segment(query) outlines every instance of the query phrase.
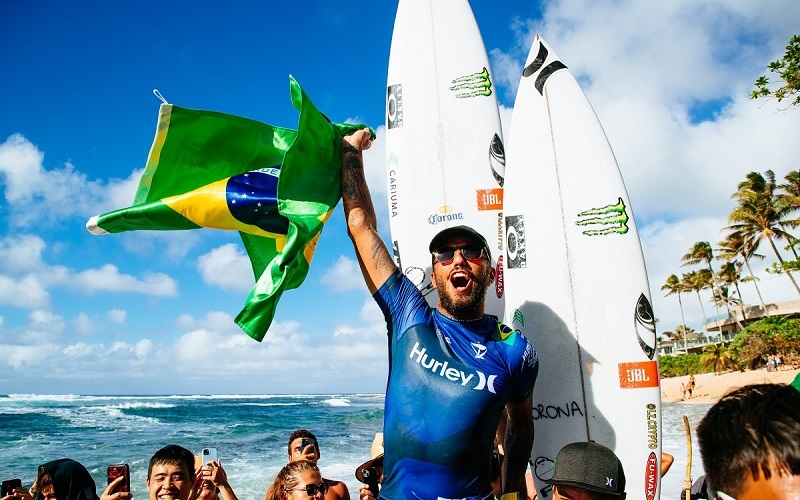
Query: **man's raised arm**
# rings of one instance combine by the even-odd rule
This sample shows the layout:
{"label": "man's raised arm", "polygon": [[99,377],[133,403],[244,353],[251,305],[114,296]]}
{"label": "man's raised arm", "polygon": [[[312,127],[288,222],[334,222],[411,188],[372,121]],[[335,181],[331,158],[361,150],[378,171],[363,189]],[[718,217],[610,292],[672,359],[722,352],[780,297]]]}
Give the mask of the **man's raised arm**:
{"label": "man's raised arm", "polygon": [[344,211],[349,235],[353,243],[358,261],[367,286],[372,295],[391,275],[396,268],[385,244],[380,237],[377,230],[377,218],[365,178],[362,151],[371,147],[372,139],[370,133],[365,129],[343,138],[342,147],[342,195]]}

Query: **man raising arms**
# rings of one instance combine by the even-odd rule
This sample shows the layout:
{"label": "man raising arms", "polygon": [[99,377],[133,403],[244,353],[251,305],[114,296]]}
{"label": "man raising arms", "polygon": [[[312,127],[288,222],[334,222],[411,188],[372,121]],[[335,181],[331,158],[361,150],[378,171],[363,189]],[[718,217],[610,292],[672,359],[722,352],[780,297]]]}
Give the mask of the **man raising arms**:
{"label": "man raising arms", "polygon": [[364,175],[362,152],[372,144],[368,131],[361,130],[343,139],[342,162],[342,197],[348,230],[367,287],[381,308],[387,321],[390,360],[384,419],[384,474],[380,497],[389,500],[418,499],[484,499],[491,496],[491,460],[495,433],[504,408],[508,409],[502,493],[525,498],[525,472],[533,441],[532,392],[538,370],[536,353],[521,334],[499,323],[496,317],[484,314],[486,291],[495,278],[486,239],[468,226],[450,227],[438,233],[429,244],[432,260],[431,280],[440,295],[437,308],[430,308],[417,288],[397,269],[377,231],[377,220]]}

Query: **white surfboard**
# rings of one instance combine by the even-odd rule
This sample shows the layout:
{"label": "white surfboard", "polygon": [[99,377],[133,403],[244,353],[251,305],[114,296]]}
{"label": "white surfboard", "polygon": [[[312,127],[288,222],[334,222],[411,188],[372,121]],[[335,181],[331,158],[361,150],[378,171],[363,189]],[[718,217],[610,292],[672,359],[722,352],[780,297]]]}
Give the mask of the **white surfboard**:
{"label": "white surfboard", "polygon": [[387,81],[386,152],[390,226],[395,260],[404,273],[422,290],[431,306],[439,299],[430,281],[431,263],[428,245],[433,236],[444,228],[463,224],[473,227],[486,238],[498,269],[495,285],[487,294],[487,313],[503,317],[503,284],[501,251],[503,239],[502,228],[503,179],[505,162],[496,92],[482,38],[467,0],[400,0],[394,26]]}
{"label": "white surfboard", "polygon": [[552,497],[551,487],[542,481],[551,478],[553,462],[560,447],[573,441],[592,440],[616,450],[626,472],[628,500],[658,499],[660,478],[661,416],[655,329],[644,259],[626,190],[611,147],[593,110],[571,72],[537,34],[525,65],[516,99],[507,146],[507,173],[505,185],[504,229],[506,238],[506,323],[522,330],[539,353],[540,371],[534,394],[535,443],[531,457],[535,483],[541,500]]}

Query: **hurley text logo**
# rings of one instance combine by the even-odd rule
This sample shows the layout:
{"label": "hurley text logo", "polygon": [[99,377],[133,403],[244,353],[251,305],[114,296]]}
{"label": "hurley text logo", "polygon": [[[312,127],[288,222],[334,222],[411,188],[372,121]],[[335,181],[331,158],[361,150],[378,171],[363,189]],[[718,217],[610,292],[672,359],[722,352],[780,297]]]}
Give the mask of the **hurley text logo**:
{"label": "hurley text logo", "polygon": [[[448,361],[441,362],[428,355],[425,347],[421,347],[419,342],[415,342],[409,357],[423,368],[438,376],[454,382],[458,382],[461,386],[465,387],[472,382],[475,382],[474,390],[481,390],[486,389],[491,393],[496,394],[494,386],[496,375],[489,375],[488,377],[483,373],[477,370],[473,373],[467,373],[454,367],[448,367],[449,363]],[[477,374],[478,380],[473,380]],[[485,346],[481,346],[485,350]]]}

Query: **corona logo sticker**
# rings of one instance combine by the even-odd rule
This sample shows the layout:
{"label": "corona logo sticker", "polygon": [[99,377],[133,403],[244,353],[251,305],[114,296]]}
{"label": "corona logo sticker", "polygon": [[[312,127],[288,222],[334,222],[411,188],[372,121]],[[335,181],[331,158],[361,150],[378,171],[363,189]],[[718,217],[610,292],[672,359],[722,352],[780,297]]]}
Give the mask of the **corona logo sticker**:
{"label": "corona logo sticker", "polygon": [[462,212],[454,213],[454,207],[451,205],[443,205],[438,208],[438,214],[431,214],[428,218],[428,223],[432,225],[436,225],[443,222],[449,222],[454,221],[463,220],[464,216]]}
{"label": "corona logo sticker", "polygon": [[615,233],[620,234],[626,234],[629,229],[627,225],[629,218],[626,212],[626,207],[621,197],[617,199],[619,203],[598,208],[593,208],[579,213],[577,217],[584,217],[584,219],[576,221],[576,224],[580,226],[597,225],[603,228],[583,231],[583,235],[594,236],[601,236]]}
{"label": "corona logo sticker", "polygon": [[388,85],[387,94],[387,100],[386,104],[387,116],[386,120],[388,129],[398,128],[403,126],[402,84]]}
{"label": "corona logo sticker", "polygon": [[625,389],[659,387],[659,381],[658,366],[656,361],[648,361],[644,362],[619,363],[619,372],[620,388]]}
{"label": "corona logo sticker", "polygon": [[494,189],[482,189],[476,191],[477,201],[477,207],[479,211],[494,210],[502,210],[503,206],[503,188],[496,188]]}
{"label": "corona logo sticker", "polygon": [[492,85],[487,68],[484,66],[481,72],[463,76],[452,80],[453,86],[449,87],[449,90],[456,92],[455,98],[467,98],[479,96],[488,96],[492,95]]}

